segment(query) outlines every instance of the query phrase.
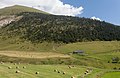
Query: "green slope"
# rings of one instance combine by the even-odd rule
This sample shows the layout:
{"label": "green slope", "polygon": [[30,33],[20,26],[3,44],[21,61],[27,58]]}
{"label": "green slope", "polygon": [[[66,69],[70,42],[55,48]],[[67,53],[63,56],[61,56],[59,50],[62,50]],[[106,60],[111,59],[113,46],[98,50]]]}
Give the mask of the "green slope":
{"label": "green slope", "polygon": [[[43,53],[43,51],[46,55],[46,52],[49,52],[62,53],[66,55],[67,55],[71,52],[75,50],[82,50],[84,51],[86,55],[82,56],[83,55],[76,55],[72,54],[68,56],[70,56],[70,59],[64,59],[60,60],[65,63],[62,64],[69,64],[82,65],[95,67],[100,68],[105,68],[114,69],[112,68],[117,67],[117,70],[120,65],[119,63],[112,63],[112,58],[117,57],[119,57],[120,59],[120,49],[119,51],[120,47],[119,47],[120,45],[120,41],[104,41],[100,42],[102,41],[86,42],[82,42],[66,44],[62,43],[63,44],[58,43],[54,43],[52,42],[48,43],[48,42],[37,43],[33,43],[25,41],[20,40],[16,38],[12,39],[0,39],[0,51],[16,51],[20,52],[18,51],[33,52],[38,52]],[[7,59],[9,58],[18,60],[21,59],[22,62],[25,62],[32,59],[27,59],[25,60],[24,58],[19,58],[5,57],[1,56],[1,60],[4,61],[11,61]],[[60,58],[54,58],[54,60],[50,59],[52,60],[54,64],[58,64],[57,61]],[[40,62],[36,61],[34,62],[37,63],[37,62],[41,64],[41,60],[38,61]],[[50,62],[45,59],[46,63],[49,63],[50,65]],[[110,63],[107,62],[109,61]]]}
{"label": "green slope", "polygon": [[50,14],[45,12],[44,12],[37,9],[36,9],[29,7],[17,5],[13,5],[15,6],[7,7],[0,9],[0,15],[13,15],[18,14],[24,12],[34,12],[46,14]]}

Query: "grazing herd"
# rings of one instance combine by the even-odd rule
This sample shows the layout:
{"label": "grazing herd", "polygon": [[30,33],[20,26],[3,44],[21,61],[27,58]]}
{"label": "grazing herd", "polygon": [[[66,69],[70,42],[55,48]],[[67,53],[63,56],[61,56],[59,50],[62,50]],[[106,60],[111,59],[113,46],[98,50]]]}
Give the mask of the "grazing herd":
{"label": "grazing herd", "polygon": [[[16,69],[15,73],[20,73],[20,69],[19,71],[20,67],[19,66],[15,66],[21,63],[16,63],[18,64],[14,63],[15,67],[8,66],[8,70],[9,69],[15,68]],[[80,76],[84,78],[86,75],[92,72],[92,69],[91,68],[87,68],[86,71],[85,71],[83,76]],[[59,74],[66,75],[66,72],[64,71],[59,70],[55,69],[54,68],[54,72],[55,72]],[[72,66],[68,65],[68,67],[69,69],[67,70],[71,69],[75,67],[74,65]],[[39,74],[39,72],[37,71],[35,72],[33,73],[35,74]],[[75,76],[71,76],[70,78],[77,78]],[[21,68],[26,69],[26,66],[24,66]],[[4,64],[4,62],[1,62],[0,64]]]}

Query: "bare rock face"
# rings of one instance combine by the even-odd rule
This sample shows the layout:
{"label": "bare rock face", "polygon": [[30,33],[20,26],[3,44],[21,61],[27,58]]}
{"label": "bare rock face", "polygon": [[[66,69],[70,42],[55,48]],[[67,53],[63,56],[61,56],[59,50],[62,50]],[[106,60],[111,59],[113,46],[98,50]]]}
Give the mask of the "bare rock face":
{"label": "bare rock face", "polygon": [[17,21],[21,19],[22,17],[23,16],[19,16],[17,17],[13,15],[11,16],[0,16],[0,27],[4,26],[5,25],[9,24],[13,21]]}

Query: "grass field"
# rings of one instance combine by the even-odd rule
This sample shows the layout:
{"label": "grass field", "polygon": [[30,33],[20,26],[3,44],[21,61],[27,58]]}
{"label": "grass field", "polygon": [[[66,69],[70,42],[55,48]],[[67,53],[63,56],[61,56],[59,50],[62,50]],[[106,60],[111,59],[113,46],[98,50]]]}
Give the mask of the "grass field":
{"label": "grass field", "polygon": [[[120,41],[104,41],[84,42],[72,43],[68,44],[60,43],[49,42],[51,43],[46,42],[38,43],[32,43],[27,41],[23,41],[18,38],[12,39],[6,39],[0,38],[0,61],[6,62],[4,63],[6,64],[1,64],[0,67],[0,77],[3,78],[12,78],[71,78],[71,76],[75,76],[75,78],[81,78],[82,75],[83,77],[85,70],[89,67],[93,67],[93,69],[92,73],[89,74],[84,77],[85,78],[97,78],[99,75],[99,78],[119,78],[119,72],[117,72],[103,73],[103,71],[107,71],[111,70],[114,71],[118,71],[120,67],[120,61],[117,63],[112,63],[112,58],[116,57],[120,58]],[[84,51],[84,55],[73,54],[71,53],[75,50],[82,50]],[[22,69],[19,69],[20,73],[15,73],[16,69],[16,65],[10,64],[12,63],[22,63],[18,66]],[[54,72],[54,69],[56,69],[62,72],[66,72],[65,76],[61,73]],[[71,69],[68,68],[68,65],[75,65],[75,67]],[[8,65],[12,67],[12,69],[8,69]],[[24,66],[28,67],[25,69],[21,68]],[[36,75],[35,72],[37,71],[40,73]],[[100,75],[101,71],[102,73],[104,74]],[[113,69],[116,68],[115,70]],[[108,62],[109,60],[109,64]]]}
{"label": "grass field", "polygon": [[2,38],[0,36],[0,50],[17,51],[27,51],[42,52],[56,52],[65,53],[69,53],[75,50],[83,50],[85,53],[90,54],[96,54],[105,53],[120,52],[120,41],[100,41],[86,42],[70,43],[69,44],[57,43],[52,42],[48,43],[49,42],[35,43],[34,44],[32,43],[27,41],[21,40],[18,38],[8,38],[10,39]]}
{"label": "grass field", "polygon": [[[82,66],[74,65],[41,65],[25,64],[9,63],[1,63],[0,66],[0,78],[73,78],[71,77],[78,78],[119,78],[120,74],[120,72],[116,71],[117,72],[107,72],[107,73],[104,71],[110,71],[106,69],[102,69],[91,67]],[[85,73],[88,69],[89,71],[89,73],[85,74]],[[99,74],[102,72],[104,74]],[[17,73],[15,72],[18,71]]]}
{"label": "grass field", "polygon": [[107,72],[109,73],[105,73],[103,76],[103,77],[100,78],[120,78],[120,72]]}
{"label": "grass field", "polygon": [[[0,67],[0,78],[71,78],[73,76],[76,78],[80,76],[83,76],[85,71],[87,70],[87,67],[77,66],[72,67],[72,65],[70,69],[67,65],[34,65],[28,64],[30,65],[22,64],[18,64],[20,65],[16,64],[17,65],[7,63],[8,64],[1,64]],[[21,72],[17,73],[15,72],[19,70],[19,71]],[[37,72],[39,72],[39,74],[34,74]],[[11,67],[10,69],[7,67]],[[18,67],[20,68],[15,68]],[[27,68],[22,68],[25,67]],[[58,71],[53,71],[56,70]],[[58,72],[59,70],[59,74]]]}
{"label": "grass field", "polygon": [[[54,58],[54,64],[55,62],[56,57],[68,58],[72,58],[71,59],[62,61],[60,62],[64,62],[64,63],[68,61],[69,63],[66,64],[75,64],[80,65],[91,66],[101,68],[108,68],[113,69],[115,67],[120,67],[120,64],[112,64],[111,61],[112,63],[111,59],[114,57],[119,57],[120,59],[120,41],[102,41],[86,42],[70,43],[71,44],[55,43],[54,42],[48,43],[49,42],[35,43],[34,44],[32,43],[27,41],[23,41],[18,38],[11,39],[13,38],[8,39],[0,38],[0,54],[6,56],[8,56],[7,59],[8,60],[8,57],[13,57],[26,58],[42,58],[43,60],[43,56],[45,58]],[[68,54],[72,52],[76,50],[82,50],[86,53],[85,54],[84,56],[78,55],[70,55]],[[59,61],[57,60],[56,61],[57,61],[56,63]],[[107,62],[109,61],[110,63]]]}

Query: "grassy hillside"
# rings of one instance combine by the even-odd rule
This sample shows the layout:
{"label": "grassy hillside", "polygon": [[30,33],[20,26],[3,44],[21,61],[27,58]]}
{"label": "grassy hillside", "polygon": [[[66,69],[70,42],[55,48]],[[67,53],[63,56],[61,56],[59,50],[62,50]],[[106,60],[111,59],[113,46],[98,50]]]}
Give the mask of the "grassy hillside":
{"label": "grassy hillside", "polygon": [[37,44],[39,43],[33,43],[26,41],[18,39],[20,38],[13,37],[15,38],[6,38],[8,39],[4,38],[0,38],[0,50],[3,51],[7,50],[8,51],[29,51],[33,52],[31,51],[38,52],[55,52],[55,48],[63,44],[59,44],[53,43],[44,42]]}
{"label": "grassy hillside", "polygon": [[[107,68],[112,69],[116,67],[118,69],[120,65],[119,62],[114,64],[113,62],[112,64],[112,58],[116,57],[120,58],[120,53],[119,49],[120,43],[119,41],[104,41],[84,42],[73,43],[67,44],[61,43],[50,43],[46,42],[38,43],[33,43],[25,41],[20,40],[16,38],[12,39],[11,38],[9,39],[1,39],[0,42],[1,57],[2,58],[1,61],[12,61],[12,59],[14,59],[14,62],[18,62],[16,61],[21,60],[21,62],[24,62],[36,64],[43,64],[43,61],[45,61],[44,65],[45,64],[69,64],[82,65],[95,67],[100,68]],[[69,54],[76,50],[83,50],[85,53],[85,55]],[[50,60],[46,57],[51,57]],[[22,55],[22,52],[26,52],[24,53]],[[52,53],[51,55],[49,54],[50,52]],[[60,59],[61,55],[62,53],[62,59],[61,57]],[[29,59],[26,57],[30,57],[30,59]],[[31,52],[33,52],[32,56],[31,53]],[[4,52],[5,50],[6,52],[6,53]],[[28,54],[26,53],[27,51],[28,53]],[[10,57],[11,59],[11,60],[9,59]],[[34,61],[36,59],[38,60]],[[36,54],[39,53],[41,54]],[[15,56],[20,56],[18,57]],[[66,57],[65,59],[64,56]],[[65,56],[70,56],[68,57]],[[16,58],[12,58],[15,57],[16,57]],[[46,58],[41,58],[44,57]],[[29,53],[30,51],[30,55]],[[58,56],[59,54],[60,56]],[[24,54],[26,55],[23,55]],[[41,56],[42,55],[44,56]],[[56,57],[58,58],[55,58]],[[28,60],[30,61],[27,61]]]}
{"label": "grassy hillside", "polygon": [[91,42],[84,42],[72,43],[61,46],[58,48],[56,49],[59,51],[64,53],[68,53],[73,51],[76,50],[82,50],[86,53],[91,54],[95,54],[110,53],[119,52],[120,46],[120,41],[93,41]]}
{"label": "grassy hillside", "polygon": [[0,50],[1,50],[5,51],[3,50],[19,51],[27,51],[42,52],[56,52],[67,53],[67,54],[75,50],[83,50],[85,53],[90,54],[100,54],[104,53],[102,54],[107,53],[105,54],[109,53],[107,54],[111,53],[109,54],[115,53],[119,53],[120,45],[120,41],[99,41],[85,42],[69,43],[70,44],[60,43],[49,42],[33,43],[28,41],[22,40],[16,37],[12,38],[2,38],[4,37],[0,38]]}
{"label": "grassy hillside", "polygon": [[35,12],[39,13],[48,14],[48,13],[42,11],[29,7],[17,5],[9,7],[8,7],[1,9],[0,10],[0,15],[14,15],[24,12]]}

